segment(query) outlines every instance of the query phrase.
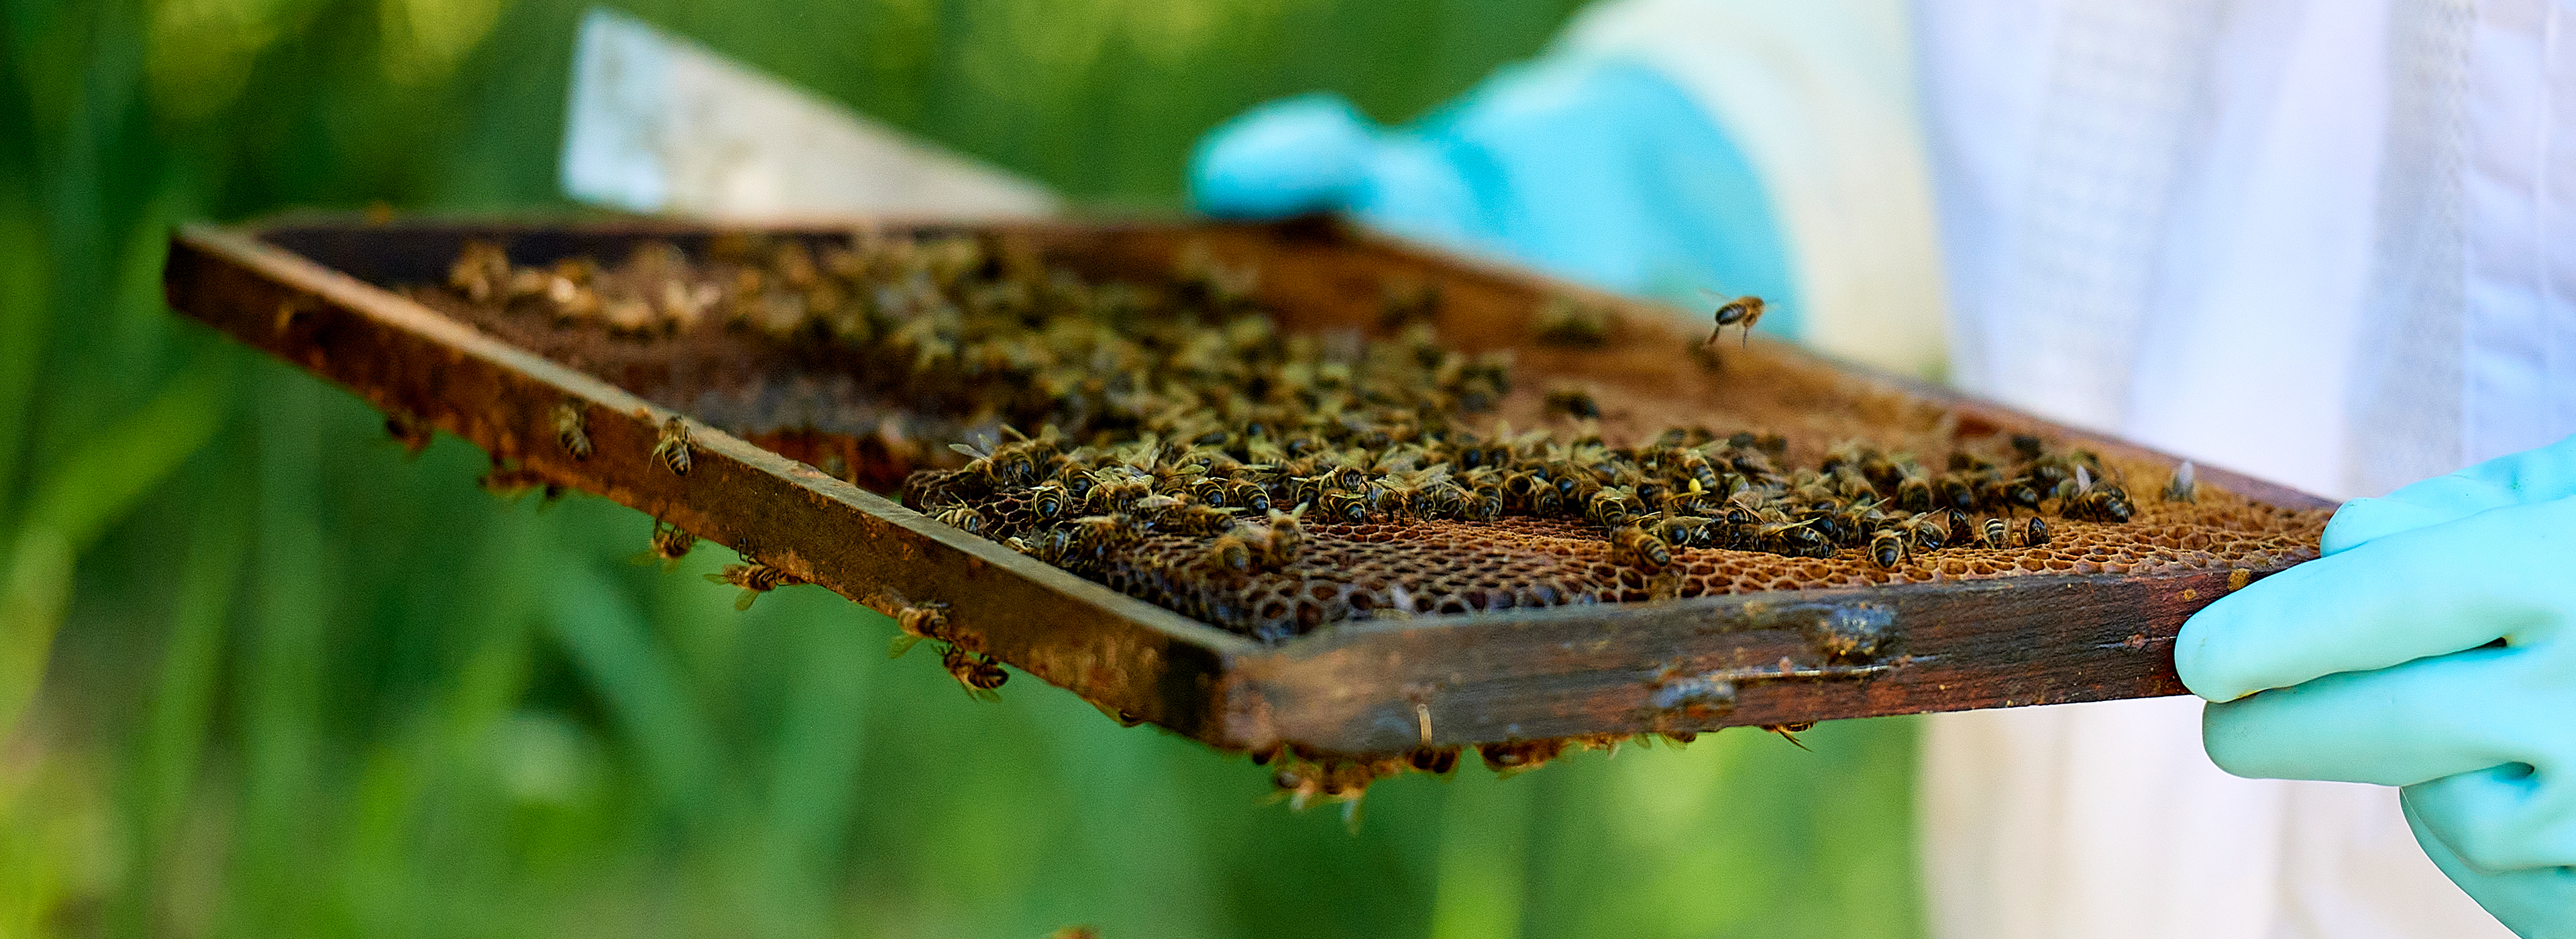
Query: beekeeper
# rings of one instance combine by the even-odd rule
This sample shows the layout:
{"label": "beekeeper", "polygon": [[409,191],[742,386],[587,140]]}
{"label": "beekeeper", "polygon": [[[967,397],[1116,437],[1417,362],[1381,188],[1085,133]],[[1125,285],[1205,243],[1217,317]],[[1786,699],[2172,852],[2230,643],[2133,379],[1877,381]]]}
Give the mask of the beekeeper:
{"label": "beekeeper", "polygon": [[1998,0],[1908,5],[1899,0],[1608,0],[1583,13],[1541,60],[1505,70],[1413,126],[1381,129],[1328,95],[1260,106],[1208,136],[1191,168],[1195,204],[1236,217],[1337,209],[1393,232],[1517,259],[1610,288],[1692,302],[1703,288],[1766,296],[1776,311],[1762,328],[1835,356],[1949,381],[2027,410],[2318,492],[2355,496],[2325,532],[2324,558],[2253,585],[2193,618],[2175,652],[2191,697],[1943,715],[1930,720],[1920,789],[1921,849],[1936,933],[1949,938],[2180,937],[2576,936],[2576,438],[2576,139],[2576,5],[2548,0]]}

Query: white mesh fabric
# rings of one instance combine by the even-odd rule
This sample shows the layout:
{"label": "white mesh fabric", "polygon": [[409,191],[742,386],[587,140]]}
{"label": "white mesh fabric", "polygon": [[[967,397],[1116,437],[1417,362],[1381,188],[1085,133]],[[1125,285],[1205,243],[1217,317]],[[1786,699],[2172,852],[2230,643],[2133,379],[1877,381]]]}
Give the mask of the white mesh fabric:
{"label": "white mesh fabric", "polygon": [[2372,278],[2352,367],[2345,492],[2375,496],[2412,481],[2453,471],[2461,465],[2463,259],[2464,222],[2461,185],[2463,130],[2461,109],[2474,0],[2398,0],[2393,5],[2389,44],[2390,110],[2381,175]]}

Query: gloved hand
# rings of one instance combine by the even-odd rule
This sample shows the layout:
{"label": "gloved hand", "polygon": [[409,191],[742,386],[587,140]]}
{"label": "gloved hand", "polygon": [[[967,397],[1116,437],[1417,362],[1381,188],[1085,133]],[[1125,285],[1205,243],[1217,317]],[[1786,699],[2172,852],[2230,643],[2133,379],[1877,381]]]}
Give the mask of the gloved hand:
{"label": "gloved hand", "polygon": [[2205,747],[2218,765],[2239,776],[2349,781],[2401,786],[2406,814],[2420,844],[2442,870],[2503,923],[2528,939],[2576,937],[2576,436],[2341,507],[2323,534],[2323,558],[2267,578],[2209,606],[2185,625],[2175,653],[2182,680],[2210,703],[2204,717]]}
{"label": "gloved hand", "polygon": [[1754,170],[1728,136],[1672,82],[1644,65],[1598,60],[1553,60],[1504,70],[1450,105],[1404,130],[1379,129],[1338,96],[1315,94],[1263,104],[1211,132],[1197,148],[1190,171],[1191,201],[1201,211],[1221,217],[1270,218],[1305,212],[1340,211],[1394,234],[1519,261],[1606,289],[1699,305],[1702,289],[1763,296],[1769,305],[1764,331],[1794,339],[1800,330],[1784,238]]}

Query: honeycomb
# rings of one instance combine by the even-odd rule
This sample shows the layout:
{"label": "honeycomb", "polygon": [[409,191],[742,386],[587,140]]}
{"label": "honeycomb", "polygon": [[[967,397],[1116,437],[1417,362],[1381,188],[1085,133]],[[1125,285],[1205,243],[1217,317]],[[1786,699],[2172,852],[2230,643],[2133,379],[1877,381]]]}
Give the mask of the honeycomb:
{"label": "honeycomb", "polygon": [[2313,558],[2326,512],[2277,509],[2149,463],[1961,423],[1938,407],[1889,397],[1853,398],[1779,365],[1643,343],[1610,312],[1549,301],[1513,352],[1464,353],[1437,333],[1438,292],[1391,284],[1373,330],[1297,331],[1255,297],[1256,274],[1187,248],[1162,281],[1093,280],[1002,240],[888,238],[865,232],[842,244],[722,238],[697,255],[649,242],[619,265],[584,258],[523,267],[489,244],[469,247],[445,284],[411,292],[453,315],[861,485],[893,490],[926,514],[1182,614],[1263,640],[1282,640],[1339,622],[1744,593],[2063,574],[2153,574],[2267,565]]}

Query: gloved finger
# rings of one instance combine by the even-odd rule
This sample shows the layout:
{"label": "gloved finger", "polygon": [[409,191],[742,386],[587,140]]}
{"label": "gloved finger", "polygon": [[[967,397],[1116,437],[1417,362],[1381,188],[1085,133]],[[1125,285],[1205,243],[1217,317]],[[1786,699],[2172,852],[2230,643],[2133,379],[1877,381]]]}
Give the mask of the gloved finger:
{"label": "gloved finger", "polygon": [[2181,679],[2194,693],[2213,701],[2228,701],[2269,688],[2285,688],[2334,673],[2374,671],[2416,659],[2478,647],[2501,637],[2520,643],[2562,627],[2576,612],[2576,590],[2569,587],[2565,560],[2576,556],[2576,498],[2499,509],[2375,539],[2368,544],[2290,568],[2221,599],[2190,618],[2177,638],[2176,663]]}
{"label": "gloved finger", "polygon": [[2576,435],[2548,446],[2495,458],[2458,472],[2413,483],[2378,499],[2356,499],[2342,507],[2327,527],[2320,550],[2328,556],[2390,534],[2454,520],[2492,509],[2576,496]]}
{"label": "gloved finger", "polygon": [[2404,798],[2421,823],[2471,867],[2486,874],[2524,869],[2576,866],[2576,799],[2576,788],[2561,774],[2537,774],[2528,766],[2508,765],[2448,776],[2407,787]]}
{"label": "gloved finger", "polygon": [[2321,538],[2321,554],[2330,556],[2389,535],[2457,520],[2467,514],[2448,507],[2438,508],[2410,501],[2401,501],[2391,498],[2359,498],[2344,503],[2328,523]]}
{"label": "gloved finger", "polygon": [[2491,914],[2525,939],[2576,939],[2576,918],[2569,915],[2576,910],[2576,868],[2566,867],[2526,869],[2490,873],[2475,869],[2426,825],[2417,809],[2415,789],[2401,793],[2401,806],[2420,846],[2441,870]]}
{"label": "gloved finger", "polygon": [[2576,741],[2532,726],[2549,715],[2576,713],[2576,682],[2568,679],[2558,643],[2523,649],[2475,649],[2368,672],[2335,674],[2229,702],[2210,704],[2204,711],[2203,743],[2212,760],[2231,773],[2249,777],[2327,780],[2405,786],[2508,764],[2538,765],[2556,774],[2576,772]]}
{"label": "gloved finger", "polygon": [[1221,217],[1267,218],[1343,209],[1362,191],[1378,144],[1377,129],[1343,97],[1317,93],[1265,103],[1240,115],[1202,137],[1194,152],[1189,171],[1190,200],[1197,210]]}

